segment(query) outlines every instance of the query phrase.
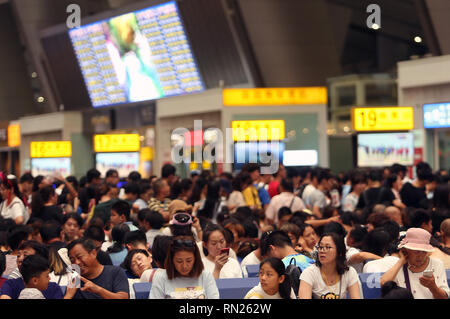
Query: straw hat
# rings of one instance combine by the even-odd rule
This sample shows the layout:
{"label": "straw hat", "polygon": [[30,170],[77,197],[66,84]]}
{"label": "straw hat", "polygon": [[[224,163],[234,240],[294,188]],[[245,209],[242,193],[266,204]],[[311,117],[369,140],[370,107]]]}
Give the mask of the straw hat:
{"label": "straw hat", "polygon": [[169,204],[168,209],[170,218],[172,218],[175,213],[179,211],[183,211],[189,213],[192,211],[192,206],[185,203],[184,201],[176,199],[177,200],[174,200]]}

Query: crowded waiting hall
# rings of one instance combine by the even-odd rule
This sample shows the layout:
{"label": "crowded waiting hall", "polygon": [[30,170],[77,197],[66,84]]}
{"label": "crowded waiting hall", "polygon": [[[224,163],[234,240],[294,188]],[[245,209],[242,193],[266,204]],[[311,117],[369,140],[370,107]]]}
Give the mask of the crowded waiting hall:
{"label": "crowded waiting hall", "polygon": [[137,171],[131,172],[122,185],[118,186],[118,172],[112,169],[103,176],[97,169],[91,169],[79,180],[74,176],[32,176],[29,172],[19,177],[1,173],[0,233],[2,278],[0,291],[2,299],[137,299],[156,298],[335,299],[348,298],[354,299],[397,298],[440,299],[449,297],[450,243],[450,176],[445,172],[434,172],[426,162],[416,165],[416,177],[413,181],[402,175],[405,167],[397,164],[381,169],[355,169],[336,176],[324,167],[286,168],[282,164],[274,175],[262,175],[258,164],[245,164],[237,175],[225,172],[218,175],[207,169],[184,179],[178,178],[174,164],[164,164],[161,175],[143,179]]}
{"label": "crowded waiting hall", "polygon": [[[252,305],[263,299],[295,299],[294,307],[306,302],[296,299],[450,299],[450,0],[0,0],[0,299],[122,299],[133,305],[125,311],[132,312],[139,299],[151,300],[172,299],[220,299],[213,305]],[[172,318],[171,311],[188,311],[173,301],[162,313]],[[275,307],[279,301],[261,302]]]}

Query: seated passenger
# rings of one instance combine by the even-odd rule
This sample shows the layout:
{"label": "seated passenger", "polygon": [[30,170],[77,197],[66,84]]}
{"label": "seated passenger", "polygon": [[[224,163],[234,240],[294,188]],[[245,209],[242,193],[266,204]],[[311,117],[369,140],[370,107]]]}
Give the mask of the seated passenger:
{"label": "seated passenger", "polygon": [[219,299],[219,292],[214,278],[210,272],[204,268],[196,242],[192,236],[179,236],[174,238],[170,244],[165,264],[165,270],[156,272],[153,279],[149,299]]}

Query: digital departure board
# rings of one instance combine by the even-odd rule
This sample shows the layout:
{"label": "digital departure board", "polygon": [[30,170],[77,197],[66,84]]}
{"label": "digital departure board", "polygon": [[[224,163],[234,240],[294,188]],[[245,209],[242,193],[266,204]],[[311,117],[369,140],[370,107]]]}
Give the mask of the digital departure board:
{"label": "digital departure board", "polygon": [[203,91],[204,86],[193,55],[175,1],[100,21],[71,30],[69,33],[86,85],[93,106],[97,107],[123,103],[129,103]]}
{"label": "digital departure board", "polygon": [[424,128],[441,128],[450,127],[450,103],[448,102],[446,103],[424,104],[423,106],[423,110]]}

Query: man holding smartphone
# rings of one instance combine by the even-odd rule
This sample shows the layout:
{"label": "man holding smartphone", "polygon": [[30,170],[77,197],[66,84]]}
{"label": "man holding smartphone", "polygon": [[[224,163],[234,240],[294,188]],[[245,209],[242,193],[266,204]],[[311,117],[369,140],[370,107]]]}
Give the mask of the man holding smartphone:
{"label": "man holding smartphone", "polygon": [[430,258],[429,255],[434,249],[429,243],[431,234],[425,230],[420,228],[410,228],[406,233],[405,237],[398,246],[400,250],[400,258],[396,264],[381,277],[380,282],[381,285],[389,281],[394,281],[401,287],[406,288],[411,291],[415,299],[447,299],[450,295],[450,291],[446,276],[445,268],[441,260]]}

